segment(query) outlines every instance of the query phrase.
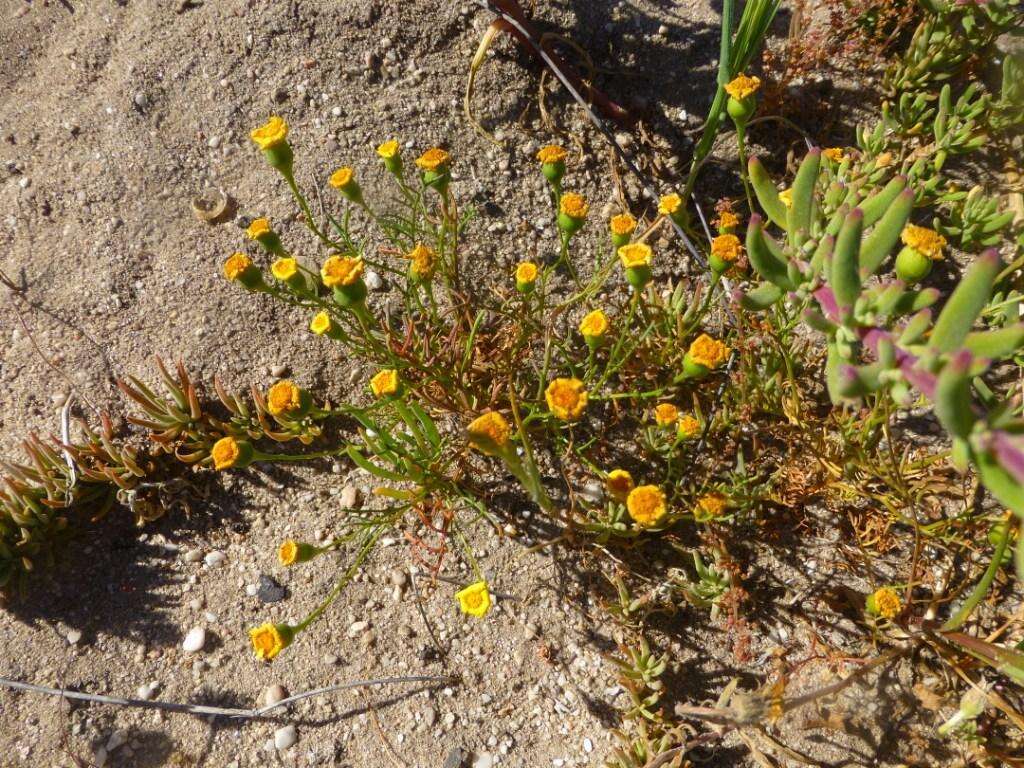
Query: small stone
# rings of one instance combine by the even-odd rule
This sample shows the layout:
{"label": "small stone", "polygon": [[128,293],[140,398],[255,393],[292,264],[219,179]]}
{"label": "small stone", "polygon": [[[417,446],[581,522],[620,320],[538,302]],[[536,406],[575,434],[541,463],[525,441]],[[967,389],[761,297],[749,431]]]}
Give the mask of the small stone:
{"label": "small stone", "polygon": [[271,375],[275,378],[282,378],[286,376],[289,371],[289,367],[284,364],[276,364],[271,369]]}
{"label": "small stone", "polygon": [[188,563],[196,563],[203,559],[203,553],[198,549],[192,549],[185,552],[183,556],[183,560]]}
{"label": "small stone", "polygon": [[369,270],[365,273],[364,280],[367,287],[370,291],[380,291],[383,287],[383,280],[377,272]]}
{"label": "small stone", "polygon": [[295,744],[297,740],[297,732],[294,725],[288,725],[276,730],[274,734],[274,746],[278,751],[282,751],[286,750]]}
{"label": "small stone", "polygon": [[105,747],[101,746],[94,751],[94,763],[97,768],[102,768],[106,765],[108,758],[108,752]]}
{"label": "small stone", "polygon": [[159,682],[154,681],[141,685],[137,690],[137,696],[139,699],[147,701],[152,699],[159,687]]}
{"label": "small stone", "polygon": [[590,753],[593,751],[594,747],[593,741],[587,736],[583,741],[583,748],[586,753]]}
{"label": "small stone", "polygon": [[128,732],[123,729],[118,729],[111,734],[105,746],[107,753],[113,752],[125,744],[128,739]]}
{"label": "small stone", "polygon": [[257,595],[260,600],[265,603],[274,603],[283,600],[287,595],[287,590],[275,580],[271,577],[266,575],[261,575],[259,581],[259,586],[257,591]]}
{"label": "small stone", "polygon": [[436,724],[438,717],[437,710],[432,706],[428,706],[423,713],[424,721],[427,728],[431,728]]}
{"label": "small stone", "polygon": [[489,753],[485,752],[479,754],[473,762],[473,768],[493,768],[494,764],[494,757]]}
{"label": "small stone", "polygon": [[660,36],[665,37],[670,33],[670,29],[667,25],[663,24],[659,26],[657,33]]}
{"label": "small stone", "polygon": [[408,575],[405,570],[397,568],[392,570],[389,576],[390,583],[394,586],[400,588],[404,588],[408,581]]}
{"label": "small stone", "polygon": [[193,627],[186,635],[182,644],[182,649],[189,653],[196,653],[203,649],[206,639],[206,632],[204,628],[200,627]]}
{"label": "small stone", "polygon": [[353,638],[362,633],[369,628],[369,622],[364,620],[360,621],[357,621],[351,624],[348,630],[348,637]]}
{"label": "small stone", "polygon": [[358,488],[353,485],[349,484],[343,487],[340,496],[340,503],[343,508],[350,509],[358,509],[360,505],[360,499],[361,495]]}
{"label": "small stone", "polygon": [[443,764],[442,768],[467,768],[470,756],[467,751],[459,747],[454,747],[448,754]]}
{"label": "small stone", "polygon": [[138,109],[144,111],[149,107],[150,101],[148,97],[145,93],[140,91],[134,94],[133,102]]}
{"label": "small stone", "polygon": [[263,698],[266,706],[271,706],[283,700],[288,697],[288,692],[281,684],[275,684],[266,688]]}
{"label": "small stone", "polygon": [[218,550],[214,550],[205,555],[204,560],[208,567],[216,567],[224,563],[226,559],[226,555],[222,552]]}
{"label": "small stone", "polygon": [[72,629],[67,632],[65,636],[67,641],[70,645],[77,645],[81,641],[82,637],[82,633],[80,630]]}
{"label": "small stone", "polygon": [[253,597],[257,596],[259,590],[259,586],[255,584],[249,584],[245,586],[245,590],[246,594]]}
{"label": "small stone", "polygon": [[273,91],[271,98],[274,103],[280,104],[284,102],[288,99],[289,95],[287,89],[283,87],[278,87]]}
{"label": "small stone", "polygon": [[336,666],[339,662],[339,656],[332,654],[325,654],[323,658],[324,663],[329,666]]}

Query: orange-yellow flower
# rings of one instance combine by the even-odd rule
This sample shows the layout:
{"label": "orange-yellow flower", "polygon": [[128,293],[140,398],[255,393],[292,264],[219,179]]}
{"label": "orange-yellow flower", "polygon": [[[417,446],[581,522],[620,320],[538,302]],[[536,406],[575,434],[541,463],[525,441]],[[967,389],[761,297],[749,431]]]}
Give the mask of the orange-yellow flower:
{"label": "orange-yellow flower", "polygon": [[682,200],[679,194],[675,193],[671,193],[660,197],[658,207],[658,214],[666,216],[670,216],[679,211],[682,205]]}
{"label": "orange-yellow flower", "polygon": [[778,193],[779,199],[784,205],[787,209],[792,207],[793,203],[792,196],[792,188],[788,188]]}
{"label": "orange-yellow flower", "polygon": [[449,153],[439,147],[434,147],[423,153],[415,162],[418,167],[425,171],[436,172],[446,167],[450,161],[450,157]]}
{"label": "orange-yellow flower", "polygon": [[297,542],[291,539],[287,539],[278,547],[278,554],[279,562],[284,566],[290,566],[294,564],[298,557],[299,547]]}
{"label": "orange-yellow flower", "polygon": [[375,397],[382,397],[397,394],[399,387],[399,376],[396,369],[383,369],[374,375],[370,380],[370,388]]}
{"label": "orange-yellow flower", "polygon": [[330,186],[336,189],[342,189],[350,185],[354,179],[354,170],[350,167],[341,167],[332,173],[328,181]]}
{"label": "orange-yellow flower", "polygon": [[749,76],[741,74],[724,86],[727,94],[738,101],[746,98],[754,94],[759,88],[761,83],[760,78],[753,76]]}
{"label": "orange-yellow flower", "polygon": [[288,133],[288,124],[284,119],[278,116],[271,116],[266,124],[251,131],[250,136],[253,141],[262,150],[272,149],[286,140]]}
{"label": "orange-yellow flower", "polygon": [[313,317],[309,327],[312,332],[318,335],[327,335],[332,329],[333,325],[330,316],[325,312],[320,312]]}
{"label": "orange-yellow flower", "polygon": [[711,369],[718,368],[728,357],[731,350],[722,342],[706,334],[702,334],[693,341],[689,347],[688,354],[693,362]]}
{"label": "orange-yellow flower", "polygon": [[643,527],[649,527],[654,525],[665,515],[667,507],[665,495],[659,487],[652,485],[644,485],[634,488],[627,496],[627,510],[631,518],[639,525]]}
{"label": "orange-yellow flower", "polygon": [[547,145],[539,150],[536,156],[539,161],[543,164],[549,164],[562,162],[567,158],[567,153],[565,149],[556,145]]}
{"label": "orange-yellow flower", "polygon": [[301,389],[289,380],[282,380],[271,386],[267,395],[267,409],[272,415],[277,416],[300,409],[302,405]]}
{"label": "orange-yellow flower", "polygon": [[250,258],[242,253],[235,253],[226,260],[223,267],[223,273],[227,279],[233,281],[239,279],[253,264]]}
{"label": "orange-yellow flower", "polygon": [[574,378],[556,378],[550,382],[545,392],[546,401],[551,412],[558,419],[569,421],[579,419],[587,404],[589,396],[582,381]]}
{"label": "orange-yellow flower", "polygon": [[522,262],[517,267],[515,273],[515,279],[517,283],[528,285],[536,281],[538,274],[538,268],[536,264],[532,262]]}
{"label": "orange-yellow flower", "polygon": [[585,316],[582,320],[579,326],[579,330],[582,335],[586,337],[599,338],[605,334],[609,327],[609,322],[607,317],[602,310],[596,309]]}
{"label": "orange-yellow flower", "polygon": [[411,265],[410,270],[415,277],[423,280],[427,280],[433,276],[436,268],[436,262],[435,253],[433,249],[421,243],[417,243],[413,250],[406,254],[406,258],[411,259]]}
{"label": "orange-yellow flower", "polygon": [[615,469],[608,473],[606,480],[606,488],[609,495],[613,498],[621,502],[626,501],[629,494],[634,488],[635,484],[632,476],[627,470],[619,469]]}
{"label": "orange-yellow flower", "polygon": [[680,417],[678,421],[678,434],[680,438],[689,439],[695,437],[701,432],[701,423],[693,416],[688,414]]}
{"label": "orange-yellow flower", "polygon": [[294,277],[298,272],[298,265],[296,259],[289,257],[284,257],[274,261],[271,267],[271,271],[274,277],[281,281],[286,281]]}
{"label": "orange-yellow flower", "polygon": [[648,266],[650,265],[653,254],[651,247],[645,243],[633,243],[622,246],[618,249],[618,253],[622,266],[627,269]]}
{"label": "orange-yellow flower", "polygon": [[583,196],[576,193],[569,192],[562,195],[560,202],[560,212],[573,219],[584,219],[587,215],[589,211],[589,205]]}
{"label": "orange-yellow flower", "polygon": [[358,281],[363,271],[363,263],[362,258],[333,255],[324,262],[321,268],[321,275],[324,286],[330,287],[351,285]]}
{"label": "orange-yellow flower", "polygon": [[725,210],[720,213],[718,221],[718,226],[720,230],[732,230],[739,226],[740,222],[740,219],[738,215],[731,211]]}
{"label": "orange-yellow flower", "polygon": [[837,147],[833,147],[822,150],[822,155],[828,159],[836,163],[842,163],[846,158],[843,148]]}
{"label": "orange-yellow flower", "polygon": [[492,603],[489,591],[485,581],[478,581],[468,586],[456,593],[460,609],[465,614],[480,618],[487,614]]}
{"label": "orange-yellow flower", "polygon": [[711,244],[711,255],[717,257],[723,262],[730,263],[735,262],[742,252],[742,246],[737,236],[732,234],[722,234],[713,238]]}
{"label": "orange-yellow flower", "polygon": [[609,224],[610,230],[613,235],[624,236],[631,235],[635,230],[637,226],[637,221],[630,213],[623,213],[612,217]]}
{"label": "orange-yellow flower", "polygon": [[246,237],[251,240],[256,240],[265,235],[272,233],[272,229],[269,220],[263,216],[252,220],[246,230]]}
{"label": "orange-yellow flower", "polygon": [[258,627],[249,630],[250,637],[256,657],[262,660],[271,661],[285,648],[291,643],[294,636],[294,629],[287,624],[278,624],[266,623]]}
{"label": "orange-yellow flower", "polygon": [[907,223],[901,234],[901,239],[905,245],[934,261],[943,259],[943,249],[947,241],[943,236],[931,229]]}
{"label": "orange-yellow flower", "polygon": [[726,510],[728,502],[725,496],[717,492],[704,495],[697,500],[695,511],[695,518],[702,521],[710,520],[720,517]]}
{"label": "orange-yellow flower", "polygon": [[241,449],[237,441],[232,436],[226,436],[216,441],[211,450],[211,455],[216,470],[222,470],[231,468],[237,463],[241,455]]}
{"label": "orange-yellow flower", "polygon": [[654,410],[655,419],[657,424],[662,427],[671,426],[675,424],[679,416],[678,408],[673,403],[661,403],[656,406]]}
{"label": "orange-yellow flower", "polygon": [[497,450],[507,445],[511,436],[511,427],[505,418],[499,413],[495,411],[489,411],[474,419],[467,427],[470,445],[478,450],[491,455]]}
{"label": "orange-yellow flower", "polygon": [[382,158],[388,160],[393,159],[399,152],[399,143],[397,140],[391,139],[379,145],[376,150],[377,154]]}
{"label": "orange-yellow flower", "polygon": [[878,589],[868,598],[868,607],[870,611],[884,618],[891,620],[897,616],[902,609],[902,603],[896,591],[892,587],[886,586]]}

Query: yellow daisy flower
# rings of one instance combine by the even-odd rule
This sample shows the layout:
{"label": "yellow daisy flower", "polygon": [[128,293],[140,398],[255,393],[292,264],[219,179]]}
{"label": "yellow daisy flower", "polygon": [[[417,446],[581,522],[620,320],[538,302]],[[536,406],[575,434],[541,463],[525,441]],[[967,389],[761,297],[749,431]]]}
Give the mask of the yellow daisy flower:
{"label": "yellow daisy flower", "polygon": [[491,454],[507,445],[511,437],[511,427],[505,418],[499,413],[495,411],[489,411],[474,419],[467,427],[470,445],[478,450],[487,454]]}
{"label": "yellow daisy flower", "polygon": [[661,403],[656,406],[654,410],[655,420],[658,425],[664,427],[671,426],[675,424],[679,416],[678,408],[673,403]]}
{"label": "yellow daisy flower", "polygon": [[266,399],[268,411],[275,416],[298,410],[302,407],[301,389],[289,380],[282,380],[271,386]]}
{"label": "yellow daisy flower", "polygon": [[383,369],[374,375],[370,380],[370,388],[375,397],[379,398],[386,396],[395,395],[398,391],[400,382],[398,373],[396,369]]}
{"label": "yellow daisy flower", "polygon": [[838,164],[843,162],[847,157],[842,147],[833,147],[822,150],[822,155],[828,159]]}
{"label": "yellow daisy flower", "polygon": [[536,281],[539,273],[537,265],[532,262],[522,262],[517,267],[515,271],[515,279],[517,283],[526,284],[531,284]]}
{"label": "yellow daisy flower", "polygon": [[550,411],[556,418],[567,421],[577,420],[581,415],[587,404],[589,395],[584,387],[583,382],[574,378],[556,378],[550,382],[545,392],[545,397]]}
{"label": "yellow daisy flower", "polygon": [[223,273],[228,280],[234,281],[239,279],[247,270],[253,266],[253,263],[249,257],[242,253],[235,253],[224,262],[223,269]]}
{"label": "yellow daisy flower", "polygon": [[738,227],[740,223],[740,219],[738,215],[731,211],[726,210],[720,213],[718,221],[718,226],[721,231],[725,231],[732,230]]}
{"label": "yellow daisy flower", "polygon": [[711,246],[711,255],[726,263],[730,263],[735,262],[742,252],[742,246],[737,236],[732,234],[722,234],[712,239]]}
{"label": "yellow daisy flower", "polygon": [[634,489],[635,484],[631,475],[627,470],[619,469],[615,469],[608,473],[606,480],[606,490],[611,497],[621,502],[625,502],[629,494]]}
{"label": "yellow daisy flower", "polygon": [[254,143],[262,150],[272,149],[285,141],[287,137],[289,128],[287,122],[282,118],[278,116],[271,116],[266,124],[250,131],[250,136]]}
{"label": "yellow daisy flower", "polygon": [[680,417],[678,421],[678,435],[685,439],[690,439],[699,435],[702,428],[700,422],[693,416],[688,414]]}
{"label": "yellow daisy flower", "polygon": [[349,186],[354,181],[354,170],[350,167],[341,167],[332,173],[328,181],[330,186],[336,189],[342,189]]}
{"label": "yellow daisy flower", "polygon": [[246,230],[246,234],[247,238],[254,241],[264,236],[273,232],[269,220],[263,216],[252,220]]}
{"label": "yellow daisy flower", "polygon": [[905,245],[934,261],[943,259],[943,249],[947,242],[943,236],[931,229],[908,223],[901,233],[901,239]]}
{"label": "yellow daisy flower", "polygon": [[727,94],[738,101],[746,98],[756,93],[760,86],[761,80],[756,76],[749,76],[741,74],[725,85],[724,88]]}
{"label": "yellow daisy flower", "polygon": [[278,549],[278,556],[280,564],[287,567],[293,565],[297,561],[299,550],[298,543],[292,539],[288,539],[281,544]]}
{"label": "yellow daisy flower", "polygon": [[361,277],[363,270],[363,263],[362,258],[333,255],[324,262],[321,268],[321,275],[323,283],[326,287],[347,286],[356,283]]}
{"label": "yellow daisy flower", "polygon": [[439,147],[434,147],[423,153],[415,162],[417,166],[426,171],[436,172],[446,167],[450,162],[450,157],[449,153]]}
{"label": "yellow daisy flower", "polygon": [[596,309],[585,316],[582,320],[579,326],[579,330],[582,335],[586,337],[599,338],[605,334],[609,327],[609,322],[607,317],[602,310]]}
{"label": "yellow daisy flower", "polygon": [[787,209],[792,207],[793,202],[792,197],[792,191],[791,187],[779,192],[778,196],[780,200],[784,205]]}
{"label": "yellow daisy flower", "polygon": [[658,207],[658,214],[665,216],[671,216],[679,211],[682,205],[682,200],[680,195],[676,193],[671,193],[660,197]]}
{"label": "yellow daisy flower", "polygon": [[689,347],[688,354],[693,362],[711,369],[718,368],[728,357],[731,350],[722,342],[713,338],[706,334],[702,334],[693,341]]}
{"label": "yellow daisy flower", "polygon": [[459,604],[460,610],[465,614],[480,618],[486,615],[490,609],[492,604],[491,597],[485,581],[478,581],[457,592],[455,596]]}
{"label": "yellow daisy flower", "polygon": [[427,280],[433,276],[436,268],[436,262],[435,253],[433,249],[421,243],[417,243],[413,250],[406,254],[406,258],[411,260],[410,270],[415,277],[422,280]]}
{"label": "yellow daisy flower", "polygon": [[234,467],[238,462],[242,453],[241,448],[237,441],[231,436],[226,436],[216,441],[211,450],[211,456],[216,470],[222,470]]}
{"label": "yellow daisy flower", "polygon": [[728,502],[725,496],[719,493],[710,493],[699,498],[696,503],[695,512],[695,518],[700,521],[705,521],[715,519],[721,516],[727,508]]}
{"label": "yellow daisy flower", "polygon": [[569,193],[562,194],[560,202],[560,212],[573,219],[585,219],[589,211],[589,205],[583,196],[576,193]]}
{"label": "yellow daisy flower", "polygon": [[330,317],[327,312],[320,312],[314,316],[308,329],[317,335],[326,335],[332,330],[333,324]]}
{"label": "yellow daisy flower", "polygon": [[640,527],[649,527],[655,525],[665,514],[667,509],[665,496],[661,489],[653,485],[643,485],[635,488],[629,493],[626,501],[628,514]]}
{"label": "yellow daisy flower", "polygon": [[869,597],[868,604],[869,610],[877,615],[890,620],[894,619],[902,611],[902,602],[896,591],[892,587],[886,586],[878,589]]}
{"label": "yellow daisy flower", "polygon": [[632,234],[635,230],[637,226],[637,221],[630,213],[623,213],[612,217],[609,223],[610,230],[613,235],[622,236],[627,236]]}
{"label": "yellow daisy flower", "polygon": [[631,268],[644,267],[650,265],[653,254],[651,247],[645,243],[632,243],[623,246],[618,249],[618,253],[622,266],[627,269]]}
{"label": "yellow daisy flower", "polygon": [[400,148],[399,141],[392,139],[382,143],[377,147],[376,152],[382,159],[389,160],[394,158],[399,154]]}
{"label": "yellow daisy flower", "polygon": [[567,153],[565,149],[556,145],[547,145],[539,150],[536,156],[539,161],[543,164],[550,164],[562,162],[566,159]]}
{"label": "yellow daisy flower", "polygon": [[250,637],[256,657],[262,660],[271,661],[285,648],[292,642],[294,635],[294,629],[286,624],[278,624],[266,623],[258,627],[249,630]]}
{"label": "yellow daisy flower", "polygon": [[290,257],[286,257],[275,260],[271,267],[271,271],[274,277],[281,281],[287,281],[294,277],[298,274],[298,265],[296,259]]}

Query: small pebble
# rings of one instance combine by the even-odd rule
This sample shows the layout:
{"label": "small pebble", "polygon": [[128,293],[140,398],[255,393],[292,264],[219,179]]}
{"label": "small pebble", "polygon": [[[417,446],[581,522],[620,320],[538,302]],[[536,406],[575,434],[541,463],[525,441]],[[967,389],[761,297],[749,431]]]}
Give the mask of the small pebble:
{"label": "small pebble", "polygon": [[297,732],[295,726],[289,725],[276,730],[274,734],[274,746],[278,751],[282,751],[286,750],[295,744],[297,740]]}
{"label": "small pebble", "polygon": [[271,375],[275,378],[282,378],[286,376],[289,371],[289,366],[282,364],[276,364],[271,369]]}
{"label": "small pebble", "polygon": [[207,566],[212,567],[216,567],[224,563],[226,559],[226,557],[224,553],[218,550],[214,550],[206,554],[204,560]]}
{"label": "small pebble", "polygon": [[69,644],[73,645],[77,645],[81,640],[82,636],[82,632],[79,630],[69,630],[65,636]]}
{"label": "small pebble", "polygon": [[365,273],[364,280],[367,287],[370,291],[380,291],[383,287],[383,281],[379,274],[374,271],[370,270]]}
{"label": "small pebble", "polygon": [[123,729],[118,729],[111,734],[105,746],[107,753],[113,752],[118,749],[126,743],[128,739],[128,732]]}
{"label": "small pebble", "polygon": [[200,627],[193,627],[186,635],[182,644],[182,649],[187,652],[192,653],[196,653],[204,648],[206,637],[206,632],[204,628]]}
{"label": "small pebble", "polygon": [[283,700],[288,697],[288,692],[281,684],[275,684],[266,688],[263,698],[266,706],[271,706]]}
{"label": "small pebble", "polygon": [[358,509],[360,504],[360,496],[359,489],[355,486],[350,484],[343,487],[340,497],[340,503],[343,508],[350,509]]}
{"label": "small pebble", "polygon": [[203,559],[203,555],[201,551],[197,549],[192,549],[185,552],[183,556],[183,560],[188,563],[196,563]]}

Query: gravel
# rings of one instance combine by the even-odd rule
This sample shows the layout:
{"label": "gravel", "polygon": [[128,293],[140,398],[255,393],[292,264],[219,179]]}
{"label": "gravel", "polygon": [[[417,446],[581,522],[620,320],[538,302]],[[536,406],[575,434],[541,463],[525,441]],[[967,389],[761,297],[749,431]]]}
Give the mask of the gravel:
{"label": "gravel", "polygon": [[202,627],[194,627],[189,630],[184,639],[181,646],[184,651],[190,653],[196,653],[202,650],[206,642],[206,630]]}

